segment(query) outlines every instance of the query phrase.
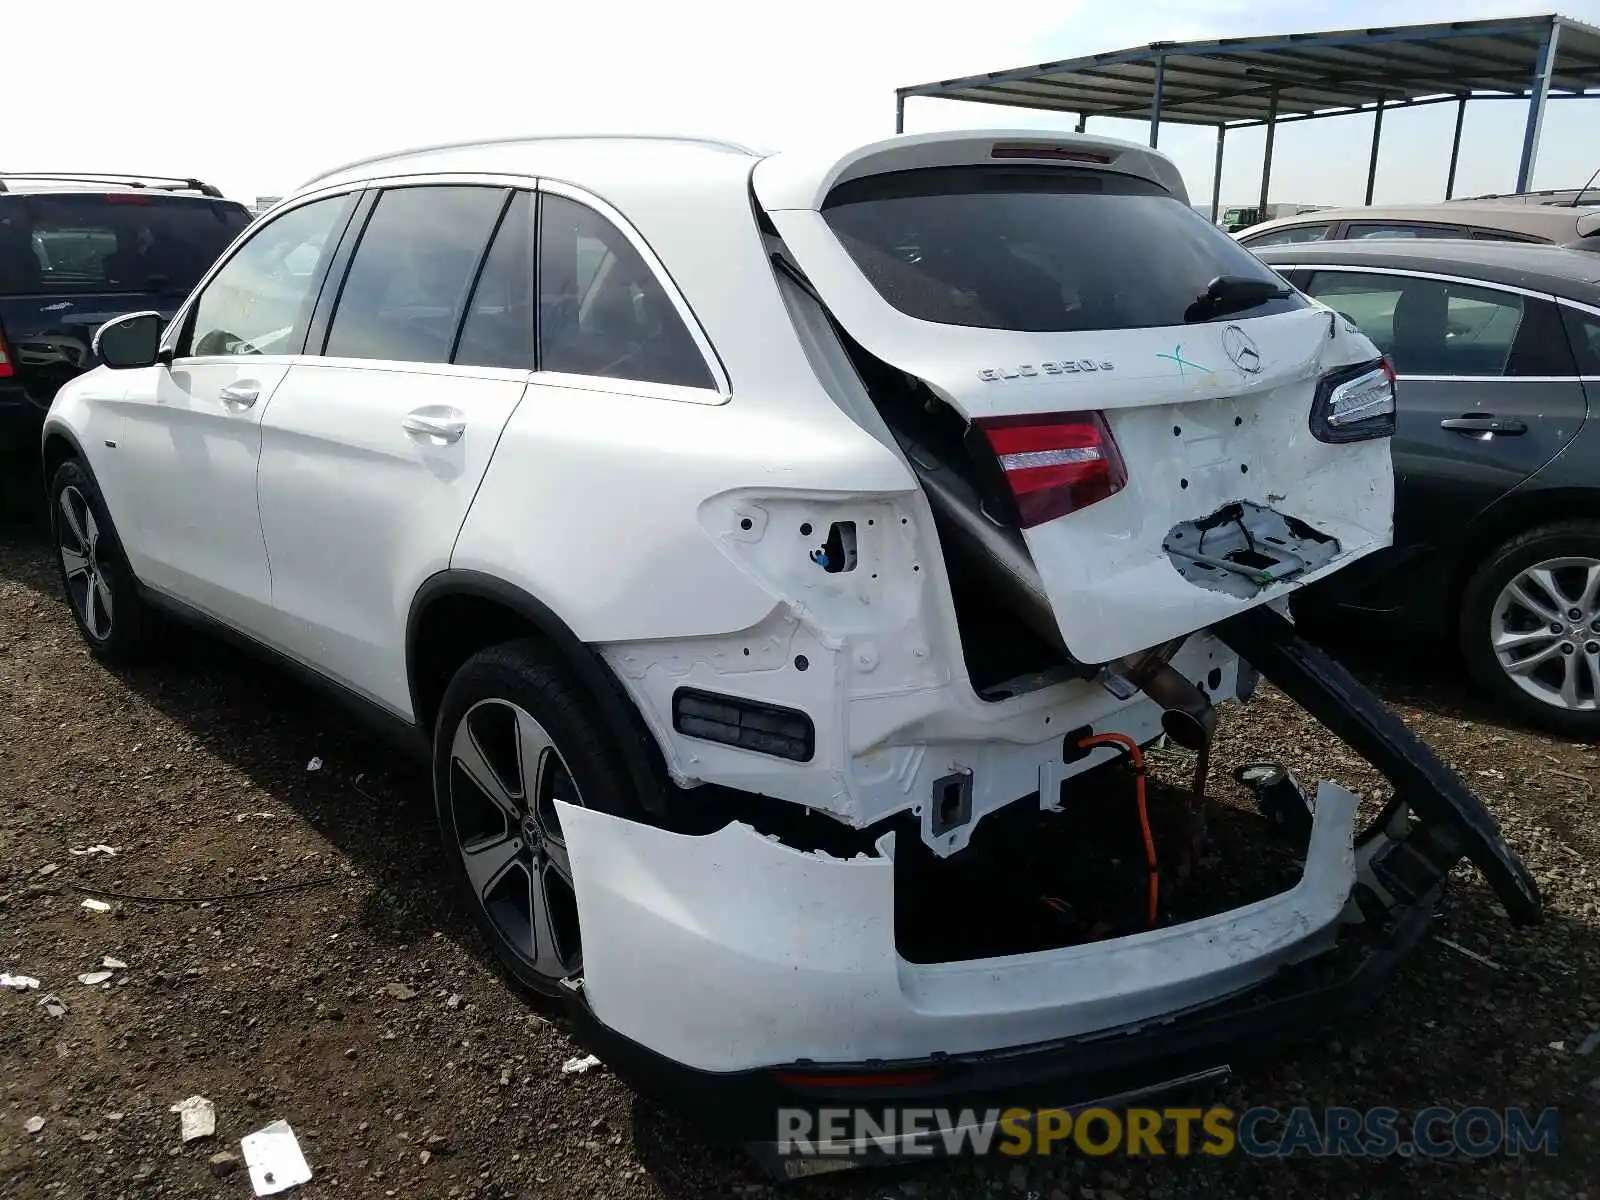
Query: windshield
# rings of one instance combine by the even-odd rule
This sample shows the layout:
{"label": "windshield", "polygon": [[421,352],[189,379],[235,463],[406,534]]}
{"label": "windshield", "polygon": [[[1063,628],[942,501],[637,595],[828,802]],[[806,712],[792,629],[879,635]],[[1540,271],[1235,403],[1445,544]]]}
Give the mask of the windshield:
{"label": "windshield", "polygon": [[28,194],[0,197],[0,295],[136,292],[171,297],[184,297],[225,247],[250,223],[248,211],[236,203],[137,192],[102,194]]}
{"label": "windshield", "polygon": [[[1219,275],[1284,285],[1278,276],[1209,221],[1153,182],[1105,171],[974,166],[915,170],[851,181],[834,190],[823,208],[823,217],[866,277],[890,305],[911,316],[941,324],[1038,332],[1150,328],[1185,324],[1187,311]],[[1226,310],[1228,317],[1257,316],[1305,306],[1302,298],[1290,294]]]}

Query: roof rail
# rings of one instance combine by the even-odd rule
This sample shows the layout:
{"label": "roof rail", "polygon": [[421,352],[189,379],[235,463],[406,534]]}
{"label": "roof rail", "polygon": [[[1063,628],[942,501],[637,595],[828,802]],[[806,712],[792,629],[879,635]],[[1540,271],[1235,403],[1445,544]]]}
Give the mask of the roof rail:
{"label": "roof rail", "polygon": [[354,160],[308,178],[300,185],[302,189],[323,180],[357,168],[434,152],[532,142],[577,141],[594,140],[685,142],[719,148],[751,156],[760,156],[760,152],[741,144],[721,139],[690,135],[596,133],[591,134],[572,133],[544,135],[513,135],[438,143],[391,151]]}
{"label": "roof rail", "polygon": [[216,187],[194,178],[171,177],[135,174],[62,172],[34,172],[0,171],[0,192],[7,191],[6,180],[33,180],[59,182],[105,183],[165,191],[195,191],[211,198],[223,199],[223,193]]}

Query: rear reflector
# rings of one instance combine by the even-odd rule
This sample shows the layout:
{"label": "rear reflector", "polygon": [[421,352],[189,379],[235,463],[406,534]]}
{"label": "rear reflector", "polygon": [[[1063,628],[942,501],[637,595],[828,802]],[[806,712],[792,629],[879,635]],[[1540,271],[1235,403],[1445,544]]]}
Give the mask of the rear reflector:
{"label": "rear reflector", "polygon": [[813,721],[803,712],[745,699],[680,687],[673,695],[673,728],[682,735],[800,762],[810,761],[814,752],[815,734]]}
{"label": "rear reflector", "polygon": [[1072,161],[1107,165],[1113,161],[1113,155],[1105,153],[1064,146],[1025,145],[997,145],[992,148],[991,157],[995,159]]}
{"label": "rear reflector", "polygon": [[1102,413],[1092,412],[979,418],[974,423],[987,438],[1016,501],[1021,526],[1027,528],[1069,514],[1115,494],[1127,484],[1126,467]]}

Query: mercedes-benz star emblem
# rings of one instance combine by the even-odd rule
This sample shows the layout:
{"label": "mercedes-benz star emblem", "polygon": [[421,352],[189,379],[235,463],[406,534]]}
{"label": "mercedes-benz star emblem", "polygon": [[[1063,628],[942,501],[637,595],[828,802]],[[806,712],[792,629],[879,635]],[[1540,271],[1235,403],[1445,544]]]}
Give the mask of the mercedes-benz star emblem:
{"label": "mercedes-benz star emblem", "polygon": [[1254,375],[1260,373],[1263,367],[1262,355],[1251,338],[1238,325],[1231,325],[1224,330],[1222,337],[1223,348],[1234,364],[1244,373]]}

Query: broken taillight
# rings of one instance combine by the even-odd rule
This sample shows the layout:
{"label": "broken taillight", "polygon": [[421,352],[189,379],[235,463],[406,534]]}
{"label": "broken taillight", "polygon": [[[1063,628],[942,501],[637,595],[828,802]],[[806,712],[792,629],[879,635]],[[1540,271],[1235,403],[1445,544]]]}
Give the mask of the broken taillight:
{"label": "broken taillight", "polygon": [[980,418],[973,422],[983,433],[996,456],[1016,504],[1020,525],[1026,529],[1081,509],[1115,494],[1127,484],[1127,470],[1104,416],[1098,412],[1043,414]]}

